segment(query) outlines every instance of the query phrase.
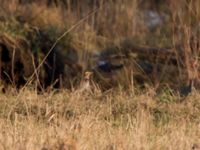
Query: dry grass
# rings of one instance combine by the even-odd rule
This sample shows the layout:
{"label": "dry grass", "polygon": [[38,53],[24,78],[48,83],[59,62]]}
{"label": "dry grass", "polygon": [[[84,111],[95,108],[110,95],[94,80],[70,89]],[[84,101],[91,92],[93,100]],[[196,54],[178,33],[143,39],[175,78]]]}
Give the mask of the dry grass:
{"label": "dry grass", "polygon": [[[8,150],[13,149],[20,150],[27,149],[50,150],[91,150],[95,149],[100,150],[149,150],[166,150],[170,149],[175,150],[195,150],[200,149],[200,95],[198,90],[194,91],[188,96],[184,98],[180,97],[178,93],[173,93],[171,89],[159,89],[159,94],[156,90],[153,84],[146,86],[146,89],[142,90],[137,89],[130,76],[133,71],[129,62],[127,68],[113,80],[115,81],[120,80],[121,86],[113,88],[108,91],[102,92],[97,88],[91,93],[75,91],[70,91],[63,89],[56,91],[45,92],[40,94],[30,86],[22,90],[17,91],[12,88],[5,93],[0,93],[0,149]],[[128,38],[132,38],[134,43],[161,47],[169,46],[174,47],[181,44],[181,49],[184,49],[184,60],[179,60],[182,58],[177,55],[178,64],[178,68],[173,76],[166,76],[168,69],[163,69],[161,76],[155,76],[159,83],[164,78],[171,80],[176,79],[176,83],[181,85],[189,79],[199,79],[199,20],[200,14],[199,1],[191,1],[185,0],[169,1],[169,7],[163,9],[167,14],[166,22],[161,26],[151,31],[146,27],[142,17],[142,12],[149,8],[139,6],[138,0],[117,0],[114,2],[110,0],[106,4],[100,3],[101,6],[96,15],[90,17],[83,23],[73,30],[72,34],[74,47],[77,49],[80,57],[79,62],[87,64],[89,60],[89,52],[96,51],[106,48],[113,44],[117,45],[122,41]],[[20,16],[22,20],[25,20],[24,28],[31,26],[35,29],[45,28],[49,28],[53,30],[51,36],[56,39],[54,31],[62,33],[95,7],[83,4],[76,10],[71,9],[67,10],[62,7],[48,7],[43,4],[36,3],[23,5],[18,4],[13,0],[9,2],[4,2],[0,8],[0,15],[3,19],[12,20],[7,26],[2,22],[0,28],[0,33],[10,33],[16,35],[23,35],[25,32],[20,30],[20,23],[17,23],[15,30],[10,30],[10,26],[15,26],[12,21],[14,17]],[[193,41],[193,49],[191,46],[191,38]]]}
{"label": "dry grass", "polygon": [[200,111],[200,105],[199,100],[200,96],[196,91],[181,102],[178,96],[171,96],[166,97],[166,92],[156,96],[152,96],[151,91],[147,91],[146,94],[134,94],[134,90],[126,91],[118,89],[105,93],[100,92],[91,94],[85,93],[70,92],[65,90],[57,92],[44,93],[40,95],[29,89],[26,89],[18,94],[10,93],[0,96],[1,109],[0,116],[1,121],[0,126],[0,149],[49,149],[67,150],[68,149],[74,150],[79,149],[103,149],[107,150],[118,149],[167,149],[183,149],[187,150],[193,147],[199,147],[200,143],[199,139],[200,133],[199,119]]}

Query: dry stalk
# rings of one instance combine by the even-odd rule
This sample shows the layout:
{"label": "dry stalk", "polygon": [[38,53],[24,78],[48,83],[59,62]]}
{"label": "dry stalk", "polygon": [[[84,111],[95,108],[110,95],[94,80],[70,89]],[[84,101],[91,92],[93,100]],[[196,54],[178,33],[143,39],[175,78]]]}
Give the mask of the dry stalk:
{"label": "dry stalk", "polygon": [[12,59],[11,71],[12,73],[12,80],[13,86],[17,85],[15,83],[15,73],[14,72],[15,66],[14,62],[15,64],[15,56],[16,48],[15,47],[13,48]]}

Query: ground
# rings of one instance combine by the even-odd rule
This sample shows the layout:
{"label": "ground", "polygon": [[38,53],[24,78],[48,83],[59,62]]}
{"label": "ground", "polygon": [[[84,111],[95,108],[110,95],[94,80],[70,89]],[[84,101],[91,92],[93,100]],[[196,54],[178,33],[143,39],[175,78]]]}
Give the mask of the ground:
{"label": "ground", "polygon": [[118,149],[167,149],[198,149],[200,145],[199,136],[200,138],[200,132],[199,116],[200,112],[199,93],[195,91],[185,98],[181,98],[177,95],[169,95],[167,91],[155,96],[151,89],[145,93],[138,93],[133,89],[128,90],[117,89],[108,91],[103,93],[97,90],[92,93],[85,93],[69,92],[68,90],[54,91],[47,93],[39,94],[35,91],[28,88],[16,94],[14,90],[10,93],[0,95],[1,110],[0,114],[1,118],[0,129],[1,127],[0,136],[0,149],[31,149],[52,150],[56,149],[60,150],[93,149],[103,149],[107,150]]}

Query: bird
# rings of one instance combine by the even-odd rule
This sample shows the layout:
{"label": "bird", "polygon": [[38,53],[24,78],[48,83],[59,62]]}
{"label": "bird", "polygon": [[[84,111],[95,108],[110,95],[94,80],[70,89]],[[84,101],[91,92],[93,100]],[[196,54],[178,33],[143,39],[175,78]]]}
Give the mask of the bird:
{"label": "bird", "polygon": [[91,81],[92,83],[91,79],[92,81],[91,77],[92,79],[93,73],[92,71],[87,71],[84,73],[84,77],[80,84],[80,85],[77,90],[77,92],[81,92],[79,93],[86,92],[92,92]]}

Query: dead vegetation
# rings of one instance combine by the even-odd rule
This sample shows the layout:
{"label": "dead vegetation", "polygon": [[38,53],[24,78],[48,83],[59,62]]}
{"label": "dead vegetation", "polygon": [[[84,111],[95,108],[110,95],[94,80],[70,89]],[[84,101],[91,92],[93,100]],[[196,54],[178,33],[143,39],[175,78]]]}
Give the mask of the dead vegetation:
{"label": "dead vegetation", "polygon": [[194,92],[183,101],[180,101],[177,95],[172,95],[169,91],[165,91],[154,97],[151,89],[145,93],[138,93],[133,89],[128,91],[119,89],[104,93],[100,92],[91,94],[86,94],[74,92],[64,91],[45,93],[39,95],[34,91],[30,89],[26,89],[17,94],[13,91],[6,95],[1,95],[1,107],[0,116],[2,120],[0,126],[1,130],[0,133],[1,149],[24,149],[45,149],[50,150],[56,149],[60,150],[65,149],[70,149],[74,150],[79,149],[159,149],[192,149],[192,147],[199,147],[199,96],[199,92]]}
{"label": "dead vegetation", "polygon": [[[117,62],[125,66],[120,73],[109,74],[102,72],[96,78],[103,89],[111,88],[114,85],[127,85],[134,79],[136,84],[146,84],[158,88],[162,88],[166,85],[174,89],[178,89],[193,80],[199,82],[198,60],[199,54],[199,21],[198,2],[194,2],[186,1],[180,2],[181,7],[174,11],[175,7],[175,2],[167,1],[162,4],[158,2],[134,1],[125,1],[122,6],[120,1],[92,1],[88,1],[84,3],[77,1],[47,1],[43,3],[36,0],[31,2],[15,1],[2,4],[1,19],[1,48],[4,53],[6,48],[9,52],[9,59],[8,63],[2,62],[5,67],[1,68],[1,72],[2,80],[18,87],[25,84],[28,78],[34,73],[34,78],[33,82],[37,83],[37,87],[41,89],[51,86],[56,87],[65,87],[70,88],[76,85],[80,81],[82,72],[93,69],[96,63],[92,56],[99,52],[101,56],[104,55],[104,59],[110,63]],[[81,18],[85,19],[74,31],[68,34],[57,43],[50,53],[49,52],[57,39],[71,26],[77,23]],[[91,16],[84,18],[90,11],[94,11]],[[126,75],[125,80],[119,77]],[[13,58],[15,51],[18,56]],[[13,43],[6,42],[12,39]],[[195,89],[199,87],[197,82]],[[16,62],[22,64],[17,66]],[[110,16],[107,21],[106,16]],[[24,58],[29,61],[23,61]],[[26,57],[21,56],[27,54]]]}
{"label": "dead vegetation", "polygon": [[[200,112],[199,97],[199,79],[200,21],[200,2],[189,0],[168,0],[164,1],[154,0],[107,0],[90,0],[82,1],[48,0],[44,1],[34,0],[27,1],[19,0],[10,0],[6,1],[0,0],[0,77],[1,81],[0,104],[0,149],[22,149],[57,150],[100,149],[110,150],[119,149],[196,149],[200,149],[199,132],[199,118]],[[93,72],[93,78],[86,81],[90,81],[89,90],[80,90],[85,81],[83,75],[85,71]],[[109,68],[121,68],[115,70]]]}
{"label": "dead vegetation", "polygon": [[[18,25],[21,23],[15,20],[12,22],[16,21],[16,26],[11,26],[8,32],[2,31],[4,33],[0,35],[1,57],[1,80],[7,84],[12,84],[12,86],[18,88],[26,83],[33,74],[35,79],[30,79],[37,82],[38,88],[43,89],[49,86],[58,87],[62,87],[61,82],[64,81],[64,76],[68,78],[74,78],[81,74],[82,70],[78,66],[78,55],[76,49],[71,45],[70,40],[70,35],[64,38],[66,39],[58,42],[60,43],[52,49],[52,52],[48,54],[48,52],[51,48],[58,33],[54,33],[53,29],[40,29],[30,25],[25,24]],[[12,30],[19,30],[23,31],[23,33],[17,33],[13,36]],[[55,34],[55,37],[51,37],[51,34]],[[70,87],[70,83],[68,83],[66,87]],[[67,68],[68,72],[65,71],[65,65]],[[2,24],[6,24],[8,22],[2,22]],[[18,29],[22,27],[24,29]],[[38,68],[39,64],[41,66]]]}

